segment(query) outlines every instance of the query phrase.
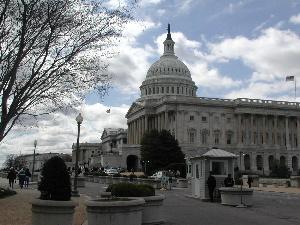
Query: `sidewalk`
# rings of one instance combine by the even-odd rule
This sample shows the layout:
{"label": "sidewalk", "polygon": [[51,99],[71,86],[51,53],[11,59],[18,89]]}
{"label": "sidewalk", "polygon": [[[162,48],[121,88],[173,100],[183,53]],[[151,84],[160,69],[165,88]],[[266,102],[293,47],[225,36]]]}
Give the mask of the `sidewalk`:
{"label": "sidewalk", "polygon": [[254,187],[252,188],[256,191],[271,192],[281,193],[285,193],[300,194],[300,188],[290,187],[286,188],[288,187],[275,187],[269,186],[267,187]]}

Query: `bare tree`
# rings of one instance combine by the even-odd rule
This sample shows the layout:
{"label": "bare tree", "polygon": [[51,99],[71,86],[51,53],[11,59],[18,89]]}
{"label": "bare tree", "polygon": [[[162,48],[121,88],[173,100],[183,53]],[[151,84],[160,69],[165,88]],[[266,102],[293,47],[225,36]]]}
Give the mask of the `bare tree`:
{"label": "bare tree", "polygon": [[26,117],[31,116],[37,117],[39,115],[72,106],[80,101],[87,92],[96,89],[100,95],[107,90],[109,83],[109,76],[106,72],[107,65],[104,60],[112,54],[111,46],[115,44],[118,36],[120,36],[125,23],[131,20],[131,12],[135,5],[135,0],[130,1],[126,6],[110,10],[104,7],[106,1],[78,0],[0,0],[0,91],[1,103],[0,142],[7,135],[14,125]]}
{"label": "bare tree", "polygon": [[23,156],[19,156],[14,154],[10,154],[6,156],[6,159],[3,165],[5,169],[11,169],[9,168],[14,167],[15,169],[19,169],[24,167],[25,165],[24,159]]}

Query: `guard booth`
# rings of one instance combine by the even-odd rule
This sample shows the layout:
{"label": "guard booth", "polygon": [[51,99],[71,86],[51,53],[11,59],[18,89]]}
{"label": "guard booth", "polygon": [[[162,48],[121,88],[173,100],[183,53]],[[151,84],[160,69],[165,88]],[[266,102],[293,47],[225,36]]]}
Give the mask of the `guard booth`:
{"label": "guard booth", "polygon": [[234,178],[234,164],[237,157],[235,154],[219,149],[213,148],[207,152],[202,155],[190,158],[192,166],[191,185],[192,197],[199,198],[203,200],[209,200],[209,194],[208,187],[206,182],[209,176],[209,172],[212,171],[213,176],[216,178],[216,182],[215,197],[219,197],[218,190],[219,188],[224,186],[224,180],[230,173]]}

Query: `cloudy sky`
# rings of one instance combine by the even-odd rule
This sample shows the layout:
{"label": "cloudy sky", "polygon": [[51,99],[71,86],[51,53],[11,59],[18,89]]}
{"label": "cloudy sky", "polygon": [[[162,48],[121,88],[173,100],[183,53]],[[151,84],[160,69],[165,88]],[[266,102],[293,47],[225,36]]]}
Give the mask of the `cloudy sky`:
{"label": "cloudy sky", "polygon": [[[82,112],[84,119],[82,126],[81,142],[99,142],[104,127],[118,127],[127,128],[125,115],[132,102],[140,96],[139,87],[145,78],[147,71],[151,64],[158,60],[163,50],[162,43],[166,36],[166,27],[170,22],[173,39],[176,43],[175,48],[176,55],[187,65],[198,88],[197,96],[224,98],[255,98],[294,101],[294,82],[285,82],[285,76],[294,76],[300,81],[300,0],[295,0],[187,0],[140,0],[139,6],[135,12],[136,21],[126,25],[124,35],[118,47],[119,55],[110,60],[109,71],[112,75],[112,86],[108,95],[101,99],[92,93],[86,97],[85,101],[78,110]],[[77,130],[75,118],[78,112],[57,113],[41,118],[31,127],[18,127],[10,133],[0,145],[0,167],[9,153],[22,154],[32,153],[34,139],[38,141],[37,152],[58,152],[71,153],[72,143],[76,141],[76,134]],[[108,7],[115,7],[124,4],[126,0],[109,0]],[[107,108],[111,108],[111,114],[106,113]],[[298,89],[299,97],[296,101],[300,101],[300,90]]]}

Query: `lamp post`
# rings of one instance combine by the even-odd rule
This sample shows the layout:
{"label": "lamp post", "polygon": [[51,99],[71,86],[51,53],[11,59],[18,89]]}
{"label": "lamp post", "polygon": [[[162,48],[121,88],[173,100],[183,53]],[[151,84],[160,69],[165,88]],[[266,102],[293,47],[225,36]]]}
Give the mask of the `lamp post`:
{"label": "lamp post", "polygon": [[79,195],[77,188],[78,171],[78,165],[79,149],[79,144],[80,130],[80,126],[83,120],[83,118],[81,114],[80,112],[76,118],[76,120],[78,128],[77,142],[76,146],[75,163],[75,169],[74,184],[74,188],[72,192],[72,196],[76,197],[80,196]]}
{"label": "lamp post", "polygon": [[[238,208],[245,208],[248,206],[244,205],[242,197],[242,187],[243,185],[242,174],[240,173],[240,177],[241,175],[240,180],[240,205],[236,206]],[[241,165],[242,159],[242,155],[244,155],[242,151],[239,152],[240,160],[240,170],[241,172]]]}
{"label": "lamp post", "polygon": [[37,140],[34,140],[34,150],[33,159],[32,174],[31,180],[33,183],[34,179],[34,174],[35,160],[35,153],[37,144]]}
{"label": "lamp post", "polygon": [[147,173],[147,162],[149,165],[150,161],[149,160],[146,160],[142,161],[144,164],[144,172],[146,176]]}

